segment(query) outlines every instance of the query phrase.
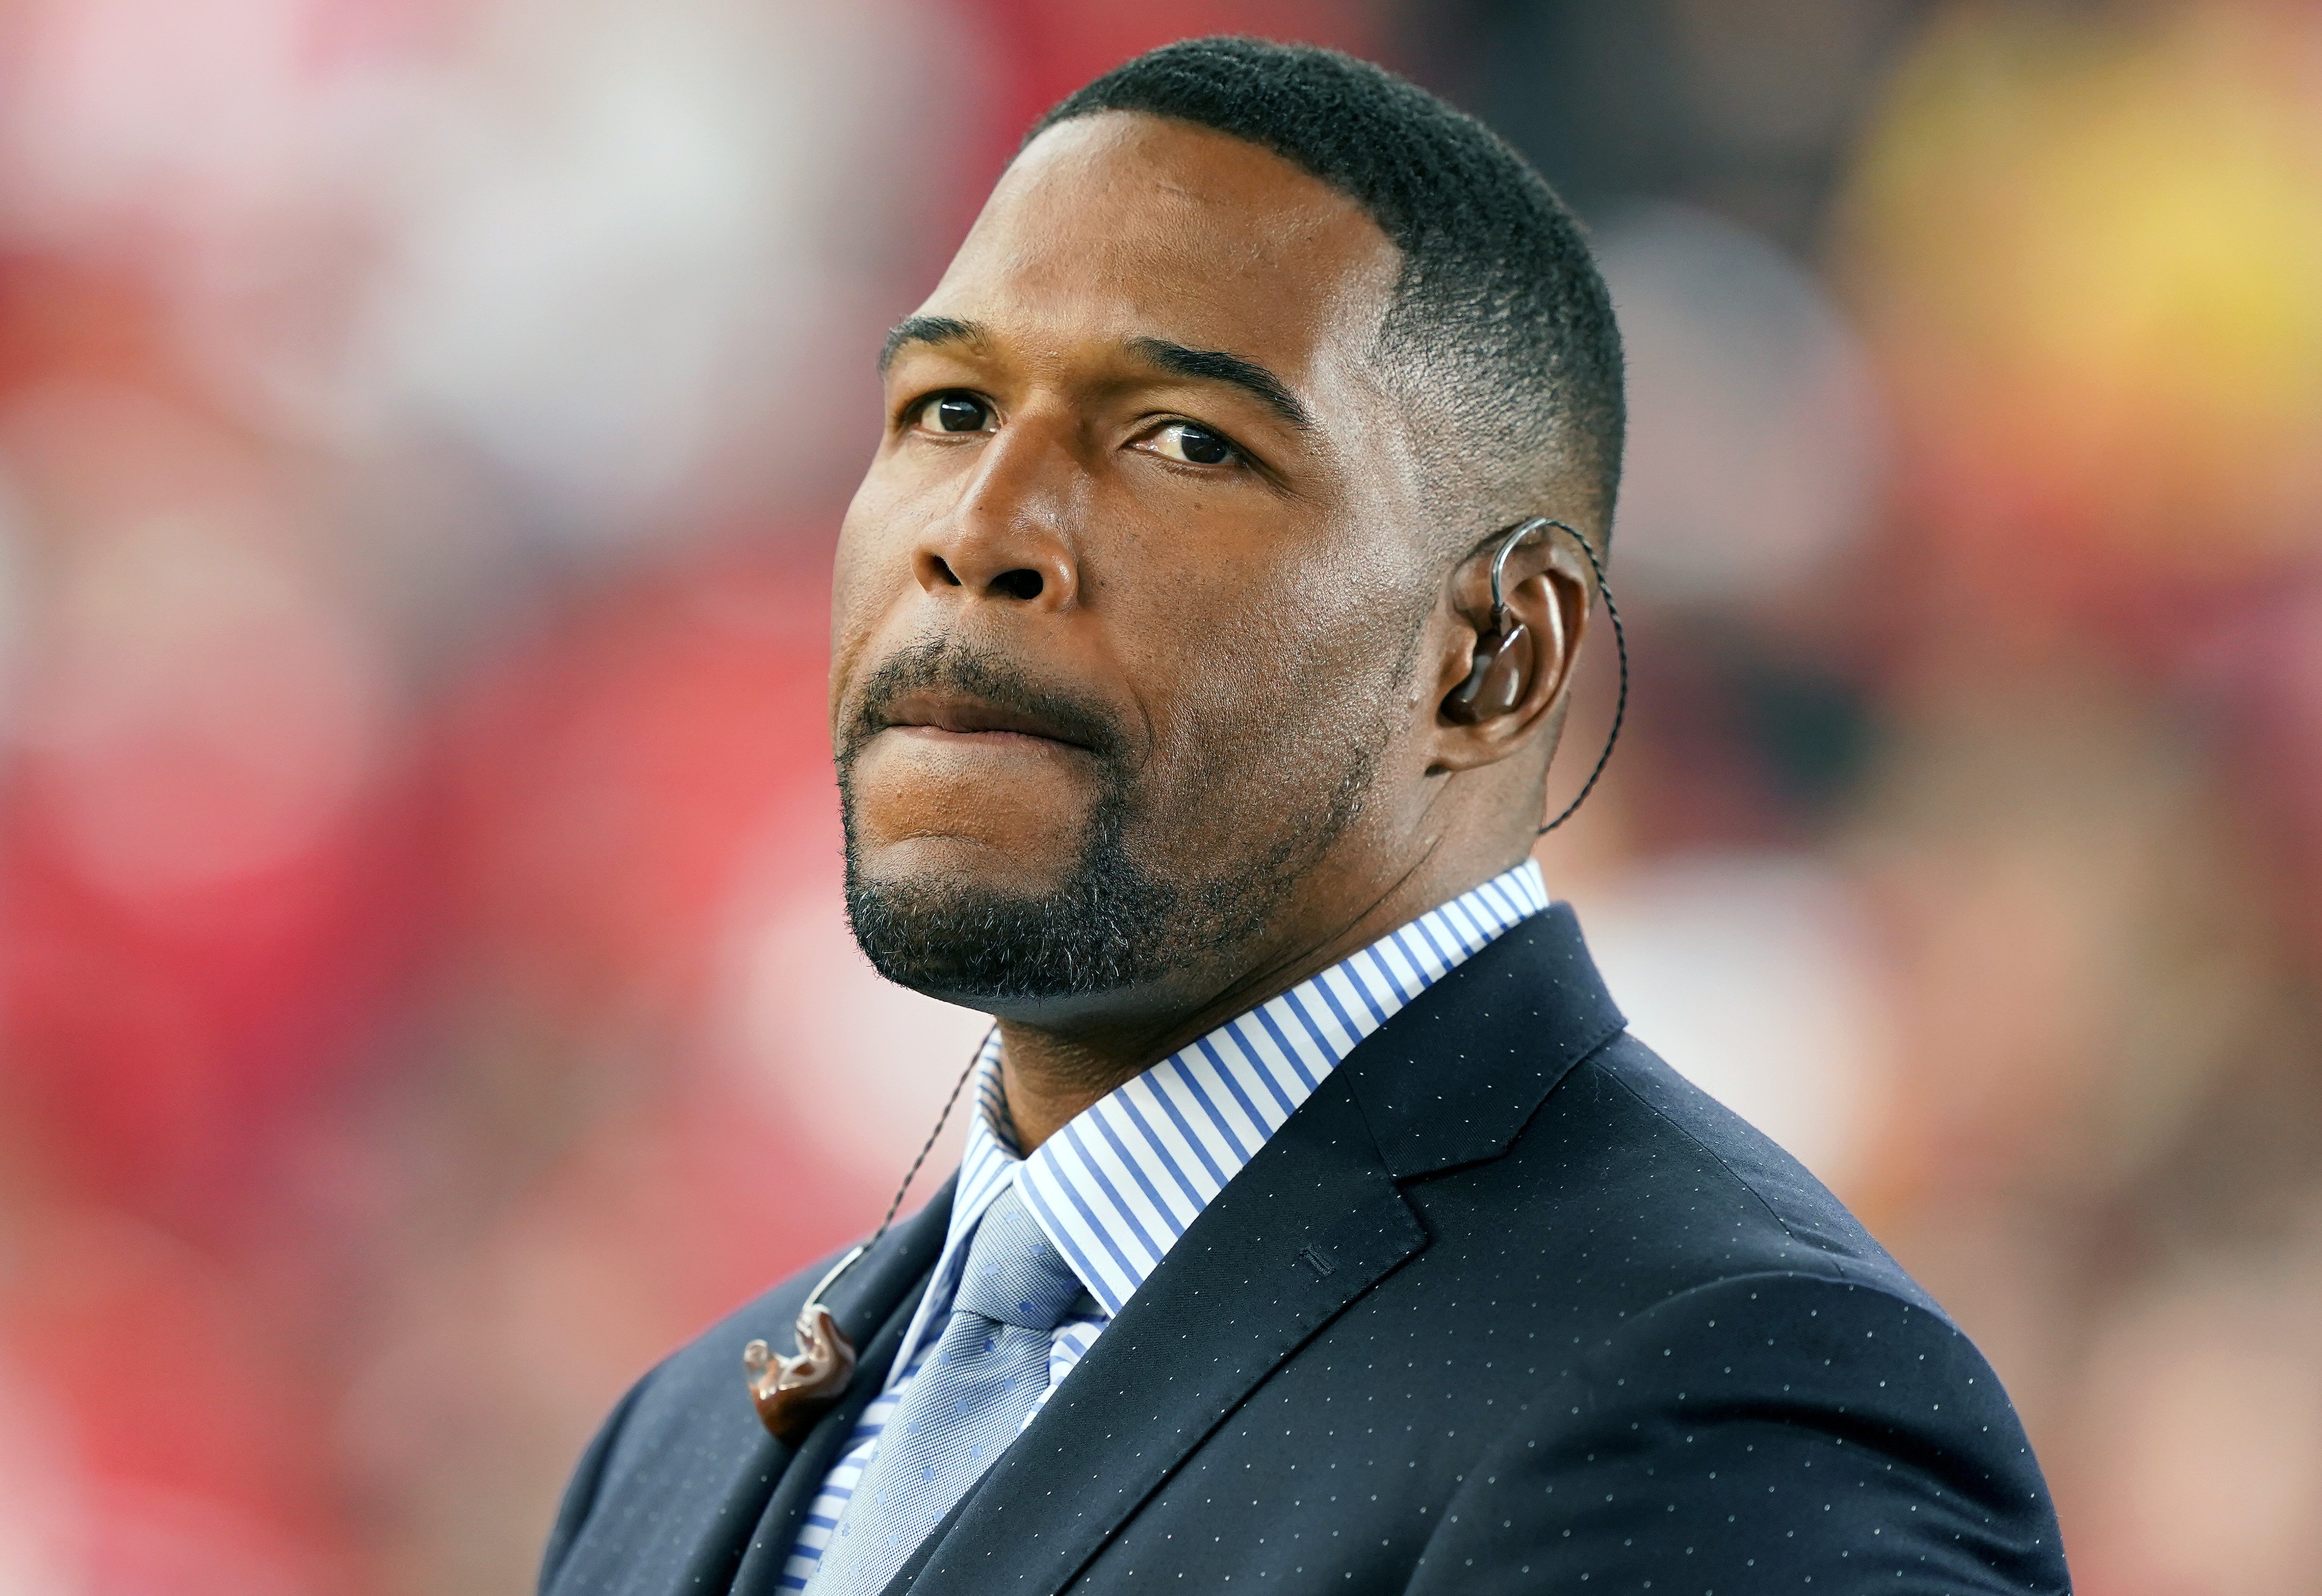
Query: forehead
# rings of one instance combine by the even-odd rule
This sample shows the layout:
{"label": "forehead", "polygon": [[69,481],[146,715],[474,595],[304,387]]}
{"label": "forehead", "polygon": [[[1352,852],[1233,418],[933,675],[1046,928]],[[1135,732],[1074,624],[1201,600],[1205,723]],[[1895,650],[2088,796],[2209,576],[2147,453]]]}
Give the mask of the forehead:
{"label": "forehead", "polygon": [[1155,336],[1257,359],[1288,374],[1359,363],[1389,306],[1402,255],[1358,203],[1266,149],[1199,125],[1130,112],[1076,117],[1041,134],[1006,173],[923,311],[985,323],[1004,336],[1082,338],[1110,342]]}

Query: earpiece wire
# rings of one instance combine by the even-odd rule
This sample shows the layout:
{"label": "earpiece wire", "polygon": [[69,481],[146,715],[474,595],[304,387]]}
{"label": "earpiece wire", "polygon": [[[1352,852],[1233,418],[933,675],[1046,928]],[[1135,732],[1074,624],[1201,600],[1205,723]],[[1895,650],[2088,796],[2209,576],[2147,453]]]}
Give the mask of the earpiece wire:
{"label": "earpiece wire", "polygon": [[983,1057],[983,1048],[980,1046],[955,1084],[936,1123],[906,1172],[882,1219],[872,1236],[845,1254],[814,1288],[802,1306],[802,1313],[818,1305],[827,1289],[877,1245],[891,1227],[908,1190],[941,1134],[969,1079]]}
{"label": "earpiece wire", "polygon": [[1619,684],[1615,712],[1605,743],[1578,794],[1551,820],[1535,834],[1542,836],[1564,825],[1591,794],[1605,769],[1624,722],[1630,686],[1630,671],[1623,625],[1603,564],[1587,538],[1568,524],[1549,517],[1533,517],[1518,524],[1505,534],[1490,567],[1490,582],[1495,629],[1504,629],[1505,608],[1503,587],[1504,567],[1513,550],[1532,533],[1546,528],[1560,529],[1571,536],[1589,563],[1614,632],[1619,666]]}

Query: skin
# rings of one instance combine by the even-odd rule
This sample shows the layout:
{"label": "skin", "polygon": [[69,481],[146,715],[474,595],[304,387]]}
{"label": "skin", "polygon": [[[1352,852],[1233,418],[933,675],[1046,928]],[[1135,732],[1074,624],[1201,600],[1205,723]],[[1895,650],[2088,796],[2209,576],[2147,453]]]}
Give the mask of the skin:
{"label": "skin", "polygon": [[[1490,474],[1462,461],[1431,470],[1414,421],[1370,354],[1400,268],[1400,252],[1356,203],[1267,150],[1207,129],[1138,114],[1104,113],[1052,128],[1016,160],[934,292],[890,347],[884,436],[845,521],[834,572],[833,727],[852,725],[865,680],[898,652],[937,641],[978,649],[1106,717],[1149,801],[1127,845],[1140,866],[1165,880],[1232,882],[1317,812],[1317,785],[1345,768],[1351,727],[1381,742],[1376,774],[1354,824],[1303,871],[1261,929],[1148,985],[1086,998],[1001,1007],[1005,1090],[1024,1150],[1169,1053],[1525,857],[1541,817],[1544,780],[1588,611],[1588,572],[1566,539],[1528,541],[1508,561],[1509,606],[1538,640],[1537,661],[1512,710],[1469,726],[1440,715],[1489,622],[1487,568],[1495,532],[1535,513],[1569,520],[1603,545],[1584,494],[1551,476],[1502,503],[1443,505],[1430,482]],[[892,706],[855,761],[854,821],[862,866],[873,880],[928,879],[1037,893],[1071,868],[1100,786],[1094,756],[1047,727],[956,695],[926,692]],[[1221,352],[1272,376],[1280,394],[1256,391],[1173,351]]]}

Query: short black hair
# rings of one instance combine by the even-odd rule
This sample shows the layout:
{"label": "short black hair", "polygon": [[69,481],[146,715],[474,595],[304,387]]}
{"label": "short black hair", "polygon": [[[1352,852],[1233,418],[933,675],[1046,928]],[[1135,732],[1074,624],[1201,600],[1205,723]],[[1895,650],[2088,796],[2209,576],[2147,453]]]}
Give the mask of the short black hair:
{"label": "short black hair", "polygon": [[1381,68],[1330,50],[1220,35],[1168,44],[1127,62],[1059,102],[1026,134],[1025,144],[1064,121],[1107,111],[1139,112],[1193,123],[1270,150],[1361,204],[1404,256],[1393,306],[1380,333],[1380,358],[1402,375],[1407,400],[1461,445],[1462,461],[1440,462],[1459,497],[1509,516],[1560,513],[1536,496],[1571,472],[1608,529],[1617,491],[1625,424],[1623,355],[1610,296],[1577,222],[1540,174],[1501,137],[1424,89]]}

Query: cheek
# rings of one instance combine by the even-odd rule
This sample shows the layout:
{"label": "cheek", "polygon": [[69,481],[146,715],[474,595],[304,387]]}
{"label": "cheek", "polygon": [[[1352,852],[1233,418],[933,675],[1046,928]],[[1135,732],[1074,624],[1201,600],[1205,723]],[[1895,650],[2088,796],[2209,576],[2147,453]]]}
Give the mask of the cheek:
{"label": "cheek", "polygon": [[831,587],[831,693],[835,713],[864,649],[883,618],[910,588],[911,518],[876,462],[846,513],[833,556]]}
{"label": "cheek", "polygon": [[845,623],[861,613],[873,594],[891,586],[899,556],[907,541],[895,530],[906,520],[894,487],[876,462],[857,490],[844,516],[832,559],[834,623]]}
{"label": "cheek", "polygon": [[1216,837],[1221,821],[1233,816],[1268,840],[1327,805],[1356,760],[1394,738],[1412,717],[1394,672],[1407,634],[1398,618],[1372,607],[1351,614],[1322,615],[1294,606],[1270,606],[1190,635],[1172,668],[1176,687],[1161,743],[1169,752],[1156,775],[1166,792],[1156,796],[1182,835]]}
{"label": "cheek", "polygon": [[1206,765],[1217,751],[1257,737],[1279,716],[1281,689],[1285,677],[1296,675],[1300,630],[1291,594],[1267,590],[1267,571],[1204,573],[1205,579],[1161,581],[1151,613],[1123,634],[1139,640],[1124,674],[1154,722],[1156,750],[1174,763]]}

